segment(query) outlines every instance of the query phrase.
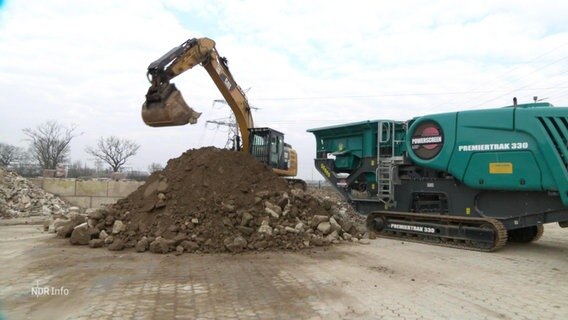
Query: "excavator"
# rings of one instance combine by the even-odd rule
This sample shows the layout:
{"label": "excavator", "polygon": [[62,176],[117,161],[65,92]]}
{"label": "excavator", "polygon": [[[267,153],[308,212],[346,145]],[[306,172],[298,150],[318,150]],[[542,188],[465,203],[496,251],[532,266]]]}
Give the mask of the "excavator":
{"label": "excavator", "polygon": [[236,150],[248,153],[269,167],[278,175],[285,178],[292,187],[306,190],[306,185],[303,180],[294,178],[297,174],[297,153],[290,145],[285,142],[283,133],[267,127],[255,127],[250,106],[245,93],[237,83],[229,70],[227,59],[219,55],[213,39],[205,38],[192,38],[171,50],[148,66],[147,76],[151,85],[147,93],[141,112],[143,120],[147,125],[154,127],[177,126],[196,123],[201,114],[192,109],[185,101],[179,90],[170,81],[182,73],[189,70],[198,65],[203,66],[215,84],[234,114],[241,137],[237,135],[234,145]]}

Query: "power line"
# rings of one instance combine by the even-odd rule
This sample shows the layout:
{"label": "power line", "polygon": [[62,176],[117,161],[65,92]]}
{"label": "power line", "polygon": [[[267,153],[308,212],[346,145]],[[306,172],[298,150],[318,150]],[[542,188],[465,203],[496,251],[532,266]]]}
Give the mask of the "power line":
{"label": "power line", "polygon": [[[305,100],[328,100],[348,98],[352,99],[361,98],[368,98],[406,96],[425,96],[448,95],[461,95],[466,94],[487,93],[491,93],[504,92],[509,89],[504,90],[469,91],[440,92],[433,92],[429,93],[425,92],[413,93],[388,93],[369,95],[356,95],[334,96],[324,96],[302,97],[287,97],[265,98],[256,98],[250,100],[267,101],[282,101]],[[558,87],[553,87],[531,88],[534,90],[549,90],[564,89],[568,88],[568,86],[556,86]]]}
{"label": "power line", "polygon": [[[508,95],[516,91],[518,91],[526,88],[535,83],[537,81],[533,81],[533,82],[527,84],[509,91],[503,94],[488,100],[476,105],[477,108],[477,106],[481,106],[498,99]],[[557,74],[560,75],[564,74],[568,72],[568,68],[567,70],[563,70],[561,73]],[[560,61],[568,58],[568,56],[567,56],[563,58],[556,61]],[[530,75],[538,71],[539,70],[536,70],[529,74]],[[560,87],[555,88],[560,90]],[[536,88],[532,90],[538,90]],[[552,64],[547,65],[548,66]]]}
{"label": "power line", "polygon": [[[477,90],[483,87],[487,87],[501,80],[506,76],[522,66],[528,64],[530,64],[551,53],[555,51],[568,45],[568,42],[566,42],[536,57],[527,62],[524,62],[520,63],[513,67],[507,70],[501,74],[495,79],[489,83],[486,83],[480,86],[478,86],[474,89],[472,90]],[[453,99],[441,105],[444,106],[454,102],[457,98],[453,98]],[[477,97],[474,97],[473,100],[476,100]],[[518,81],[522,78],[517,78]]]}

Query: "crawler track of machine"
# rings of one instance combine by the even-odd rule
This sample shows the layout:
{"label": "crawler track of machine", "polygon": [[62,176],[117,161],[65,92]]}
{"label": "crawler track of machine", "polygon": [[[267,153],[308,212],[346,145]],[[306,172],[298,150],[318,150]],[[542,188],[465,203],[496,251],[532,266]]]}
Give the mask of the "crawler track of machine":
{"label": "crawler track of machine", "polygon": [[496,251],[507,243],[507,230],[500,221],[490,218],[476,218],[431,214],[396,212],[374,211],[367,216],[367,229],[381,237],[442,246],[487,252]]}

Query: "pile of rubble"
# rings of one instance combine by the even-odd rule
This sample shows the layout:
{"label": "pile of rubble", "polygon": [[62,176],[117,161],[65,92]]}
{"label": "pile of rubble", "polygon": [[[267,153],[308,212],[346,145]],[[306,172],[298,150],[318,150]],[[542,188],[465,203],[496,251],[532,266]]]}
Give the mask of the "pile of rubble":
{"label": "pile of rubble", "polygon": [[340,242],[359,242],[365,231],[363,219],[350,213],[343,204],[324,196],[289,188],[288,183],[248,154],[213,148],[203,148],[186,152],[178,158],[170,160],[164,170],[153,174],[146,183],[126,198],[113,205],[97,210],[88,210],[86,218],[76,214],[67,221],[62,220],[51,229],[63,237],[69,237],[72,244],[88,245],[92,247],[106,247],[110,250],[133,248],[138,252],[169,253],[196,252],[200,253],[237,252],[252,250],[295,250],[315,246],[322,246]]}
{"label": "pile of rubble", "polygon": [[30,181],[13,172],[0,168],[0,218],[12,218],[19,217],[65,215],[68,211],[69,207],[64,201],[36,186]]}

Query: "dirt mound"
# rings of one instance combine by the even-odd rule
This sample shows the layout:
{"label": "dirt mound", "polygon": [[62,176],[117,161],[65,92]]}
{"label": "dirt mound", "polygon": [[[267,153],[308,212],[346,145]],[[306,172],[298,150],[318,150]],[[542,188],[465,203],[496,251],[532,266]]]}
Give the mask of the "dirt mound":
{"label": "dirt mound", "polygon": [[240,252],[244,250],[289,249],[294,250],[316,245],[324,245],[344,240],[352,241],[361,237],[363,223],[356,223],[341,210],[327,197],[313,196],[301,190],[290,189],[287,182],[248,154],[209,147],[185,152],[179,157],[169,161],[165,169],[152,175],[146,183],[126,198],[109,207],[89,213],[87,222],[74,230],[76,244],[89,244],[93,247],[108,246],[111,251],[135,246],[138,251],[149,250],[156,253],[177,252]]}

